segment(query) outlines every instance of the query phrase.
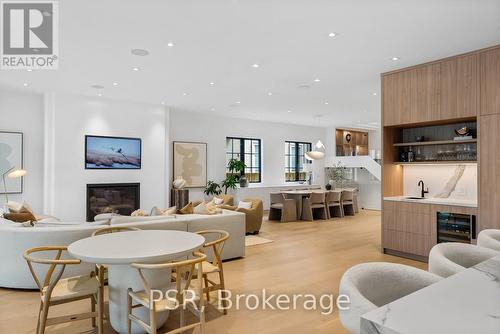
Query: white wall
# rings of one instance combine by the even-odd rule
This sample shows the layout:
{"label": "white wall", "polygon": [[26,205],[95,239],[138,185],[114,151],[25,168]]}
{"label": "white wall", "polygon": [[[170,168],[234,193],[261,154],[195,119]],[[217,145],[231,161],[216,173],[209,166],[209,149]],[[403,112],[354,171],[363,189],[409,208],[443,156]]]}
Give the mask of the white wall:
{"label": "white wall", "polygon": [[[28,172],[23,181],[24,182],[23,193],[20,195],[9,195],[9,200],[20,201],[26,200],[36,212],[41,212],[43,205],[42,191],[43,179],[43,131],[44,127],[43,98],[42,94],[36,94],[4,89],[0,89],[0,130],[7,131],[23,132],[24,144],[24,167]],[[5,197],[1,193],[0,200],[2,206],[5,201]],[[3,193],[3,184],[0,188]]]}
{"label": "white wall", "polygon": [[[54,124],[46,124],[46,129],[54,134],[53,145],[48,145],[46,155],[54,157],[47,160],[45,169],[53,171],[53,180],[47,182],[45,210],[64,220],[85,220],[86,183],[118,183],[141,182],[141,207],[149,210],[153,206],[167,206],[167,184],[166,147],[168,131],[166,110],[160,106],[115,101],[98,98],[59,94],[53,95],[48,94],[46,104],[48,119],[52,119]],[[137,137],[142,139],[142,170],[85,170],[84,165],[85,148],[84,141],[85,135],[102,135],[126,137]]]}
{"label": "white wall", "polygon": [[[207,179],[219,182],[225,178],[226,156],[226,136],[243,137],[261,139],[262,149],[262,185],[271,186],[285,185],[284,175],[285,161],[284,155],[285,149],[285,140],[294,140],[314,143],[319,139],[325,143],[325,129],[323,128],[273,123],[207,115],[176,110],[171,110],[170,117],[170,141],[194,141],[207,143],[208,162]],[[323,160],[313,162],[314,176],[314,183],[324,185]],[[190,199],[198,199],[203,198],[203,189],[190,189]]]}
{"label": "white wall", "polygon": [[[429,193],[425,196],[432,197],[440,193],[444,188],[449,179],[452,177],[457,166],[453,165],[408,165],[404,167],[404,194],[408,196],[420,196],[420,187],[417,185],[420,180],[423,180],[426,188],[429,187]],[[473,200],[477,200],[477,165],[467,165],[463,175],[457,184],[455,191],[450,196],[450,198]]]}

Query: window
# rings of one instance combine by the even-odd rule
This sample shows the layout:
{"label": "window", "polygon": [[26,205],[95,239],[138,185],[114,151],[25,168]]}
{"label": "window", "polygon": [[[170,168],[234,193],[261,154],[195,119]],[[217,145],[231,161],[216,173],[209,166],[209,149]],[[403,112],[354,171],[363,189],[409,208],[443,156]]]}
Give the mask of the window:
{"label": "window", "polygon": [[242,138],[232,137],[226,137],[226,173],[229,173],[227,166],[231,159],[236,159],[241,161],[246,165],[245,172],[241,174],[245,176],[250,183],[256,183],[261,182],[261,140],[259,139]]}
{"label": "window", "polygon": [[304,156],[305,152],[311,151],[312,145],[311,143],[299,142],[285,141],[285,182],[292,182],[305,181],[306,179],[307,173],[304,169],[304,165],[311,163]]}

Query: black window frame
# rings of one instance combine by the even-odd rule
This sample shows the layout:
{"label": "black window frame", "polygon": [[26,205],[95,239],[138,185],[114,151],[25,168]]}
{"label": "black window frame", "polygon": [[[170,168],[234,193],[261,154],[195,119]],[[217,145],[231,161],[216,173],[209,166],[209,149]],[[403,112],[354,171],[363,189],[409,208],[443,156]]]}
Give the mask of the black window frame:
{"label": "black window frame", "polygon": [[[248,180],[249,183],[262,183],[262,140],[257,138],[240,137],[230,136],[226,136],[226,161],[227,159],[227,155],[230,154],[232,159],[237,158],[233,155],[239,155],[239,160],[246,164],[248,169],[250,167],[251,174],[256,168],[258,171],[258,182],[251,179]],[[248,165],[245,161],[245,157],[247,154],[254,155],[253,151],[247,152],[245,150],[245,142],[250,140],[250,147],[253,147],[251,142],[257,141],[258,143],[259,149],[257,153],[259,164],[258,162],[258,166]],[[232,147],[231,152],[227,151],[227,139],[234,140],[240,140],[240,149],[239,153],[234,153],[234,147]],[[245,171],[240,173],[241,176],[245,176]],[[226,174],[229,172],[227,168],[227,163],[226,166]]]}
{"label": "black window frame", "polygon": [[[292,181],[287,179],[287,173],[291,173],[292,167],[287,167],[285,162],[285,182],[299,182],[306,181],[306,179],[301,179],[300,176],[303,171],[299,169],[301,155],[298,153],[300,152],[299,148],[299,144],[306,145],[304,153],[312,150],[312,143],[310,142],[287,140],[285,143],[285,159],[291,156],[295,158],[295,177]],[[294,144],[296,148],[295,150],[295,154],[293,155],[286,151],[286,144]],[[304,163],[310,164],[312,162],[304,158]],[[302,167],[303,169],[303,164]]]}

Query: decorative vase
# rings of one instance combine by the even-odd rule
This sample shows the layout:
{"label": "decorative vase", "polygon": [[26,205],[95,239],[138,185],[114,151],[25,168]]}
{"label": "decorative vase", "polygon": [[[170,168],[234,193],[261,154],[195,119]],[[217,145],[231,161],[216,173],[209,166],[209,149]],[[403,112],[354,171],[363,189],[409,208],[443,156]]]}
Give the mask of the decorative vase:
{"label": "decorative vase", "polygon": [[177,176],[179,177],[176,177],[172,184],[174,189],[183,189],[186,185],[186,180],[183,179],[182,176]]}
{"label": "decorative vase", "polygon": [[242,187],[248,187],[248,183],[249,183],[246,177],[244,176],[240,176],[239,183],[241,188]]}
{"label": "decorative vase", "polygon": [[325,187],[326,190],[331,190],[332,188],[333,187],[329,184],[326,184]]}

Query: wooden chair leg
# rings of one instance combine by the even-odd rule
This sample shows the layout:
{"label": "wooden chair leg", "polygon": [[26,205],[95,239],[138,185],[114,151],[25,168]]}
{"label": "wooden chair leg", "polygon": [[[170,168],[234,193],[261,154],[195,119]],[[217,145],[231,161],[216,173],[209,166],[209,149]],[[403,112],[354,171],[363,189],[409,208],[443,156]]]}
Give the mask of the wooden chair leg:
{"label": "wooden chair leg", "polygon": [[48,315],[49,305],[49,303],[44,301],[40,318],[40,322],[37,334],[44,334],[45,332],[46,323]]}
{"label": "wooden chair leg", "polygon": [[38,314],[37,326],[36,333],[38,334],[39,332],[40,323],[41,319],[41,315],[43,307],[43,303],[41,301],[40,304]]}
{"label": "wooden chair leg", "polygon": [[100,286],[97,297],[97,304],[98,310],[97,308],[98,318],[98,334],[103,334],[103,330],[104,322],[103,324],[104,314],[104,293],[103,288],[102,290]]}
{"label": "wooden chair leg", "polygon": [[222,291],[223,301],[223,305],[224,309],[223,311],[224,315],[227,315],[228,311],[227,313],[228,302],[226,299],[227,297],[225,287],[224,276],[222,271],[219,271],[219,278],[220,284]]}
{"label": "wooden chair leg", "polygon": [[[94,313],[96,312],[96,302],[95,297],[91,296],[90,298],[91,306],[91,312]],[[95,316],[90,318],[92,319],[91,320],[92,328],[95,328],[96,326],[96,320]]]}
{"label": "wooden chair leg", "polygon": [[132,315],[132,297],[130,296],[130,292],[133,290],[129,288],[127,291],[127,333],[130,334],[131,334],[131,322],[130,315]]}
{"label": "wooden chair leg", "polygon": [[156,314],[156,310],[154,306],[152,310],[150,310],[150,324],[151,334],[157,334],[157,327]]}
{"label": "wooden chair leg", "polygon": [[204,305],[200,305],[200,333],[203,334],[205,333],[205,307]]}
{"label": "wooden chair leg", "polygon": [[209,284],[207,274],[204,274],[203,277],[205,289],[207,303],[208,302],[210,301],[210,297]]}

